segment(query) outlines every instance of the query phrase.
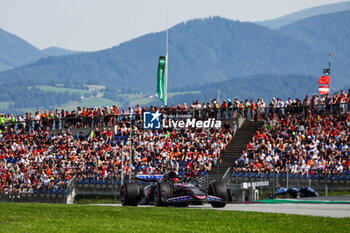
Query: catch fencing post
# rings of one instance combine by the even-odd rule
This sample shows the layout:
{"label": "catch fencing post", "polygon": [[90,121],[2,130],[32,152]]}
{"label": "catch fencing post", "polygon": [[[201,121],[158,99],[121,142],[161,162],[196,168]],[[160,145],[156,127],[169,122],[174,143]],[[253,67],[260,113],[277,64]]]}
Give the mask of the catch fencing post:
{"label": "catch fencing post", "polygon": [[124,165],[123,164],[124,160],[123,162],[123,152],[124,146],[122,141],[121,144],[121,180],[120,185],[122,186],[123,185],[123,181],[124,177],[123,172]]}
{"label": "catch fencing post", "polygon": [[289,168],[287,168],[287,173],[286,182],[286,186],[288,190],[289,187]]}

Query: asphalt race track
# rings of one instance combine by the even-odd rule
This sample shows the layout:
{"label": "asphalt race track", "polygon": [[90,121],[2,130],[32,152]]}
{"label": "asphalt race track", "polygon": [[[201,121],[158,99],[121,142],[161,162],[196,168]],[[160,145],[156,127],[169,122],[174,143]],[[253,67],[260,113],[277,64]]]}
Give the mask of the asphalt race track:
{"label": "asphalt race track", "polygon": [[[302,203],[304,204],[298,203],[293,204],[287,203],[289,204],[227,204],[224,208],[220,208],[220,210],[250,211],[257,212],[280,213],[289,214],[308,215],[313,216],[334,217],[339,218],[346,217],[350,217],[350,204],[308,204]],[[201,206],[190,206],[190,208],[200,208],[213,209],[210,204],[206,204]]]}
{"label": "asphalt race track", "polygon": [[[212,209],[230,211],[251,211],[256,212],[279,213],[289,214],[306,215],[314,216],[333,217],[339,218],[346,217],[350,217],[350,204],[309,204],[301,203],[273,204],[269,204],[252,203],[248,204],[228,204],[223,208],[212,208],[210,204],[198,205],[191,205],[187,208],[202,209]],[[118,206],[122,206],[119,204],[97,204],[95,205]],[[153,207],[151,206],[138,206],[141,207]],[[167,207],[170,208],[176,208],[174,207]]]}

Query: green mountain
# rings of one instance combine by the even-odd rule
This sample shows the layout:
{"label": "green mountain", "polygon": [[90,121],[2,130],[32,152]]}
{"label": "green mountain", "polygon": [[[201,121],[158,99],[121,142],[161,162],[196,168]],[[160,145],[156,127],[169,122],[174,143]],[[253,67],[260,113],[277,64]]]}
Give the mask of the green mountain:
{"label": "green mountain", "polygon": [[8,69],[25,64],[33,62],[44,56],[40,50],[22,39],[13,34],[9,33],[5,31],[0,28],[0,71]]}
{"label": "green mountain", "polygon": [[32,45],[31,44],[15,35],[8,32],[0,28],[0,72],[5,70],[14,68],[23,65],[35,62],[42,58],[50,56],[60,56],[73,54],[78,52],[56,47],[51,47],[41,50]]}
{"label": "green mountain", "polygon": [[[306,44],[276,31],[251,23],[244,23],[216,17],[203,20],[194,20],[177,25],[169,30],[169,89],[181,89],[233,78],[262,73],[286,74],[293,73],[313,74],[322,67],[322,59],[319,53]],[[156,84],[157,59],[159,55],[164,55],[165,41],[165,31],[146,35],[112,48],[96,52],[82,53],[60,57],[51,57],[42,59],[37,62],[11,70],[0,73],[0,83],[10,79],[14,81],[29,79],[40,83],[54,80],[58,81],[71,80],[95,84],[101,84],[116,89],[130,90],[148,92],[154,92]]]}
{"label": "green mountain", "polygon": [[[324,59],[330,52],[333,55],[331,71],[332,74],[331,85],[338,87],[343,87],[350,84],[350,80],[348,77],[348,69],[350,62],[350,10],[345,11],[329,14],[316,16],[301,20],[289,25],[282,27],[277,31],[291,38],[293,38],[311,47],[314,51],[318,51]],[[328,65],[326,61],[324,63],[324,68]]]}
{"label": "green mountain", "polygon": [[[236,98],[240,100],[248,99],[248,100],[252,99],[255,101],[259,98],[264,98],[265,101],[269,101],[274,97],[279,97],[285,100],[290,97],[293,98],[304,98],[306,94],[312,95],[313,94],[317,94],[318,90],[317,86],[318,76],[310,76],[293,74],[285,75],[258,74],[246,77],[236,78],[225,81],[213,83],[196,88],[200,92],[192,94],[177,95],[168,99],[169,104],[187,103],[190,104],[194,101],[199,100],[200,103],[209,102],[214,99],[232,99]],[[162,105],[162,101],[158,100],[152,103],[154,105]]]}
{"label": "green mountain", "polygon": [[[331,88],[344,88],[350,86],[350,81],[347,77],[347,72],[350,61],[350,10],[307,18],[275,30],[251,23],[244,23],[216,17],[202,20],[194,20],[174,26],[169,31],[169,81],[168,86],[170,92],[184,92],[169,99],[169,103],[186,102],[196,99],[206,101],[216,97],[219,89],[223,98],[237,98],[277,97],[290,98],[301,97],[306,93],[317,93],[317,78],[328,65],[328,53],[333,52]],[[0,96],[0,109],[13,111],[19,108],[24,109],[27,105],[34,108],[41,107],[55,107],[55,100],[61,98],[56,89],[61,87],[73,95],[67,96],[58,104],[64,106],[75,100],[75,104],[94,103],[102,106],[104,101],[109,101],[108,106],[116,102],[125,106],[136,96],[144,100],[144,104],[152,102],[156,87],[156,77],[158,56],[165,54],[165,31],[146,35],[105,50],[94,52],[86,52],[57,57],[48,57],[27,65],[0,72],[0,82],[6,95]],[[83,96],[79,93],[79,89],[88,88],[88,84],[105,86],[107,90]],[[12,90],[11,86],[19,87]],[[28,98],[34,101],[28,102]]]}
{"label": "green mountain", "polygon": [[272,29],[277,29],[284,26],[306,18],[318,15],[325,14],[348,10],[350,9],[350,1],[346,1],[346,2],[337,3],[319,6],[310,8],[292,13],[275,19],[258,22],[255,23],[268,27]]}

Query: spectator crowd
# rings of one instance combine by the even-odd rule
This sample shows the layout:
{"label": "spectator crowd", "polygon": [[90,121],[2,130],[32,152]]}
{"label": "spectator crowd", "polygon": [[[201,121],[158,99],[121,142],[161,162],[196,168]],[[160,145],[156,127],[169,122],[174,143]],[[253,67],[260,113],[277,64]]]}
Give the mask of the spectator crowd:
{"label": "spectator crowd", "polygon": [[[249,120],[265,120],[265,125],[255,135],[234,165],[235,172],[278,173],[289,172],[299,174],[318,174],[322,173],[339,174],[349,170],[350,162],[349,127],[350,121],[349,96],[342,91],[340,95],[334,94],[332,98],[327,95],[319,97],[315,95],[311,97],[306,96],[302,102],[298,99],[285,101],[273,98],[267,106],[263,99],[239,101],[224,100],[220,106],[216,100],[201,105],[198,100],[189,106],[186,104],[173,106],[142,108],[138,105],[134,108],[119,110],[117,106],[110,107],[82,108],[70,112],[62,110],[36,112],[33,116],[30,112],[15,118],[12,114],[0,116],[0,195],[6,190],[10,196],[20,196],[22,189],[43,190],[65,190],[73,179],[79,181],[87,179],[102,182],[108,180],[120,181],[122,173],[125,179],[134,174],[159,174],[175,168],[181,175],[191,177],[203,175],[217,164],[221,153],[226,147],[234,134],[235,129],[227,122],[220,128],[189,128],[150,130],[143,129],[142,116],[143,111],[159,111],[177,117],[216,118],[227,119],[243,117]],[[73,134],[70,129],[96,127],[87,134],[81,133]]]}
{"label": "spectator crowd", "polygon": [[331,113],[336,109],[342,109],[343,111],[348,108],[350,101],[350,89],[347,95],[344,90],[331,96],[327,95],[318,96],[317,94],[310,97],[306,95],[303,101],[297,98],[293,100],[289,98],[285,101],[279,98],[274,98],[269,102],[265,103],[264,99],[260,98],[255,101],[246,99],[242,101],[235,99],[232,101],[229,99],[223,100],[221,104],[215,99],[210,102],[200,104],[200,101],[195,101],[189,106],[185,103],[182,105],[160,106],[162,107],[151,106],[148,108],[137,105],[134,110],[131,105],[126,109],[119,110],[117,106],[95,107],[94,108],[78,107],[77,110],[69,111],[63,109],[60,111],[57,109],[53,110],[37,111],[34,114],[30,113],[15,116],[12,114],[0,114],[0,130],[7,128],[22,129],[28,132],[32,129],[37,130],[41,129],[46,130],[55,130],[71,128],[111,126],[131,118],[137,120],[141,120],[143,112],[148,111],[157,111],[174,116],[188,116],[205,119],[209,118],[224,119],[233,119],[239,117],[243,117],[250,120],[264,120],[267,114],[274,113],[283,113],[287,112],[294,113],[298,113],[305,112],[305,108],[311,107],[317,109],[325,109],[325,113]]}
{"label": "spectator crowd", "polygon": [[160,174],[166,172],[169,168],[174,169],[189,177],[198,176],[210,170],[217,162],[220,155],[232,137],[232,130],[227,123],[220,128],[200,129],[189,128],[160,130],[143,130],[141,119],[133,122],[121,120],[116,126],[115,134],[109,129],[105,128],[101,131],[97,128],[86,135],[79,133],[74,135],[68,130],[52,134],[44,130],[27,132],[23,129],[5,128],[0,135],[0,193],[6,190],[11,196],[19,197],[22,189],[43,190],[62,190],[66,189],[73,177],[78,181],[85,179],[92,179],[97,182],[108,180],[120,181],[122,157],[123,155],[123,174],[125,179],[134,174]]}
{"label": "spectator crowd", "polygon": [[[234,165],[234,171],[236,174],[243,173],[250,173],[260,175],[272,173],[281,174],[287,173],[297,175],[301,177],[310,177],[318,176],[322,174],[340,175],[348,175],[350,167],[350,109],[347,102],[350,101],[343,91],[340,96],[335,96],[330,100],[326,98],[322,100],[314,96],[312,99],[306,97],[301,108],[296,111],[288,111],[286,108],[281,111],[270,111],[265,120],[265,124],[254,136],[240,156]],[[333,105],[327,105],[328,101],[334,101],[338,97],[341,101],[335,101]]]}

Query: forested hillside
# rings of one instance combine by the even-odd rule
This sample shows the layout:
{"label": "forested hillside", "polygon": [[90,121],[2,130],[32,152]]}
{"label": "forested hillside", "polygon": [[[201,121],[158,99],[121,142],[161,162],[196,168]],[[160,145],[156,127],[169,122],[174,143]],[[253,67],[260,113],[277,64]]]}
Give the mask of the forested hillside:
{"label": "forested hillside", "polygon": [[[301,20],[276,30],[271,29],[255,24],[229,20],[217,17],[193,20],[175,26],[169,30],[169,78],[168,87],[169,91],[178,93],[170,99],[170,103],[183,102],[197,99],[204,101],[216,96],[219,89],[223,98],[250,98],[257,96],[268,98],[276,96],[293,98],[308,93],[317,93],[317,78],[328,65],[328,55],[331,51],[333,55],[332,65],[331,88],[346,88],[350,86],[350,80],[347,73],[350,62],[350,10],[331,14],[316,16]],[[158,56],[165,54],[165,31],[146,35],[105,50],[94,52],[86,52],[56,57],[50,57],[10,70],[0,72],[0,83],[5,93],[0,99],[0,109],[7,110],[25,109],[27,107],[51,107],[73,102],[85,104],[111,104],[115,102],[124,107],[137,101],[146,104],[153,102],[156,86],[156,77]],[[99,85],[107,88],[102,92],[90,94],[88,103],[82,101],[85,94],[80,93],[80,88],[87,88],[87,85]],[[39,85],[58,85],[77,88],[63,97],[61,91],[52,92],[50,88],[34,89]]]}
{"label": "forested hillside", "polygon": [[[195,20],[180,24],[170,29],[169,34],[169,89],[176,88],[187,88],[194,85],[203,84],[230,79],[236,77],[251,75],[258,73],[272,73],[277,74],[300,73],[312,74],[319,70],[323,60],[318,52],[313,50],[306,44],[267,28],[255,24],[238,22],[216,17],[203,20]],[[136,91],[154,91],[156,84],[156,72],[158,56],[165,54],[165,35],[163,31],[159,33],[149,34],[103,51],[58,57],[51,57],[43,59],[35,63],[0,73],[0,83],[6,82],[7,79],[16,80],[20,78],[25,79],[32,79],[40,82],[50,80],[83,80],[87,83],[100,84],[110,86],[116,89],[130,89]]]}

